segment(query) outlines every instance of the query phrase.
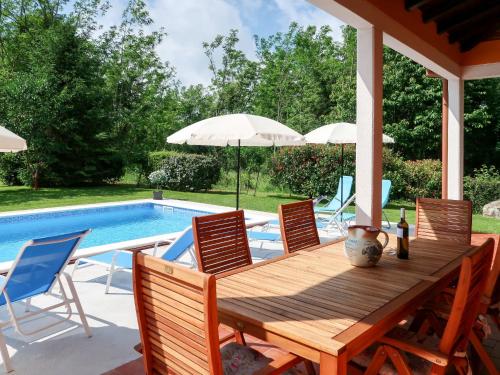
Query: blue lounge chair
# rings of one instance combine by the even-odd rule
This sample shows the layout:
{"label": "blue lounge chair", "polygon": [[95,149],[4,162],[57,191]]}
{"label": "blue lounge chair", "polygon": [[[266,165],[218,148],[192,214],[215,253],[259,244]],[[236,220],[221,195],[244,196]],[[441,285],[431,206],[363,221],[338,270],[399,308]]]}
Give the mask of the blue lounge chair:
{"label": "blue lounge chair", "polygon": [[[340,215],[345,209],[349,205],[345,205],[345,206],[329,218],[328,221],[335,224],[338,227],[344,235],[345,233],[346,235],[347,227],[350,223],[355,221],[356,217],[353,213],[344,213]],[[382,203],[381,201],[383,215],[387,223],[387,229],[391,228],[390,222],[383,208],[387,205],[389,201],[392,184],[391,180],[382,180],[382,195],[381,193]],[[355,197],[355,195],[352,196]]]}
{"label": "blue lounge chair", "polygon": [[[90,230],[83,231],[29,241],[23,246],[6,277],[2,277],[3,285],[0,290],[0,306],[6,306],[10,320],[0,322],[0,350],[6,371],[9,372],[13,370],[3,334],[1,329],[11,326],[20,334],[24,336],[31,336],[70,319],[73,313],[70,305],[74,303],[86,334],[90,337],[91,333],[74,285],[70,276],[63,271],[80,243]],[[21,326],[22,320],[65,306],[67,316],[63,319],[32,331],[25,331]],[[48,293],[62,301],[35,311],[30,311],[31,298],[37,296]],[[26,301],[26,312],[22,315],[16,315],[13,304],[21,301]],[[50,293],[54,284],[59,286],[60,294]],[[63,275],[67,282],[70,298],[61,280]]]}
{"label": "blue lounge chair", "polygon": [[338,211],[351,197],[351,193],[353,182],[353,176],[343,176],[343,178],[339,179],[339,183],[337,192],[334,198],[329,201],[325,206],[315,206],[314,211],[316,213],[334,213]]}
{"label": "blue lounge chair", "polygon": [[[109,291],[114,273],[121,270],[130,271],[132,268],[132,253],[125,250],[113,250],[86,258],[82,258],[77,260],[74,266],[73,273],[82,265],[91,264],[103,265],[109,267],[109,271],[106,282],[105,293],[107,294]],[[187,251],[189,251],[194,265],[196,265],[196,259],[192,250],[194,240],[193,237],[192,227],[190,226],[184,230],[177,239],[170,244],[165,252],[161,257],[162,259],[173,262],[178,260],[179,257]],[[153,255],[156,255],[158,243],[156,243]]]}

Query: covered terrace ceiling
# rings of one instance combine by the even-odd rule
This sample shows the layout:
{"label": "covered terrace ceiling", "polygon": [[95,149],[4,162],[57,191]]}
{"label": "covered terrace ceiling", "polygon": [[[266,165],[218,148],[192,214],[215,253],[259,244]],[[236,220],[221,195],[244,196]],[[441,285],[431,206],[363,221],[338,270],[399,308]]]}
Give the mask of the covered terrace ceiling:
{"label": "covered terrace ceiling", "polygon": [[496,0],[405,0],[405,7],[407,11],[420,11],[422,20],[425,23],[435,22],[437,34],[447,34],[449,44],[458,43],[461,52],[465,52],[472,49],[481,42],[492,40],[500,40],[500,1]]}

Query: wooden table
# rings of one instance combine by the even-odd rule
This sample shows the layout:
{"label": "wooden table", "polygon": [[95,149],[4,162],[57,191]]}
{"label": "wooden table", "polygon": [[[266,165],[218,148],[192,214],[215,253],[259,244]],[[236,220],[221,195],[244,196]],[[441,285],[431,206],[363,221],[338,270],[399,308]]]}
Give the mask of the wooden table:
{"label": "wooden table", "polygon": [[219,318],[221,322],[279,346],[291,352],[320,364],[321,374],[346,374],[348,360],[366,348],[427,300],[444,288],[458,274],[462,256],[473,250],[473,246],[457,245],[439,241],[415,239],[410,242],[410,260],[398,260],[394,254],[395,237],[391,236],[390,243],[378,265],[372,268],[352,267],[343,253],[343,241],[319,246],[313,249],[280,257],[219,276],[217,283]]}

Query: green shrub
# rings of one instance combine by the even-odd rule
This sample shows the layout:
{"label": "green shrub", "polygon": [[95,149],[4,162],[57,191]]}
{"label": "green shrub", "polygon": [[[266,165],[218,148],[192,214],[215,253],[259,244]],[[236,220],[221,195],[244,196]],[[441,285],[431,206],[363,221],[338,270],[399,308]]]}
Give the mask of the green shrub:
{"label": "green shrub", "polygon": [[484,205],[493,201],[500,199],[500,172],[493,166],[488,167],[484,165],[479,169],[474,170],[473,176],[466,176],[464,179],[464,198],[472,201],[474,213],[481,213]]}
{"label": "green shrub", "polygon": [[[326,194],[331,194],[336,192],[338,183],[341,173],[341,152],[339,146],[327,145],[326,146],[318,145],[313,146],[308,145],[301,147],[281,148],[272,159],[271,175],[272,183],[279,187],[287,189],[293,193],[306,195],[310,197]],[[354,175],[354,162],[355,154],[353,146],[347,145],[344,151],[344,175]]]}
{"label": "green shrub", "polygon": [[[281,149],[273,158],[271,172],[272,182],[278,187],[287,188],[293,193],[306,195],[311,197],[323,194],[331,195],[336,193],[340,174],[340,146],[306,146],[303,147]],[[391,199],[401,199],[414,200],[418,197],[439,197],[441,193],[441,161],[434,160],[405,161],[399,155],[388,148],[383,149],[383,178],[392,181]],[[344,153],[344,174],[354,176],[355,172],[355,146],[346,145]]]}
{"label": "green shrub", "polygon": [[441,161],[437,160],[425,159],[426,160],[405,161],[405,170],[401,172],[405,175],[406,191],[403,198],[413,201],[415,201],[417,197],[436,198],[441,198]]}
{"label": "green shrub", "polygon": [[15,153],[7,153],[0,156],[0,179],[7,185],[12,186],[19,185],[23,185],[22,177],[19,172],[24,168],[25,162],[23,154],[21,153],[13,154]]}
{"label": "green shrub", "polygon": [[161,163],[160,169],[164,171],[165,177],[162,187],[173,190],[186,191],[193,191],[208,190],[219,180],[221,173],[221,166],[217,159],[209,155],[166,152],[158,155],[158,159],[165,156],[161,162],[154,160]]}
{"label": "green shrub", "polygon": [[146,175],[148,175],[152,172],[158,170],[163,166],[163,162],[168,158],[179,154],[178,152],[170,151],[153,151],[155,152],[150,152],[148,155],[148,169]]}

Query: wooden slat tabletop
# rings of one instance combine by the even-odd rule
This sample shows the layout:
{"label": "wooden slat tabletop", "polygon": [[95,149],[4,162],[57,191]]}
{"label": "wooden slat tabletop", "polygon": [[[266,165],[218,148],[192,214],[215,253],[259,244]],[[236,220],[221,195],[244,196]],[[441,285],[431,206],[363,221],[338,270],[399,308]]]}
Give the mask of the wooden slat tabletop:
{"label": "wooden slat tabletop", "polygon": [[303,251],[249,267],[241,272],[227,274],[217,280],[217,288],[219,315],[222,322],[268,339],[273,338],[276,344],[285,344],[286,348],[308,358],[319,362],[321,352],[336,356],[347,350],[350,343],[355,342],[387,315],[402,309],[403,305],[415,304],[415,300],[445,276],[457,270],[461,259],[472,247],[430,240],[412,240],[410,244],[410,260],[399,260],[394,253],[396,239],[391,235],[390,242],[379,264],[372,268],[352,267],[343,253],[344,242],[334,243],[308,251]]}

